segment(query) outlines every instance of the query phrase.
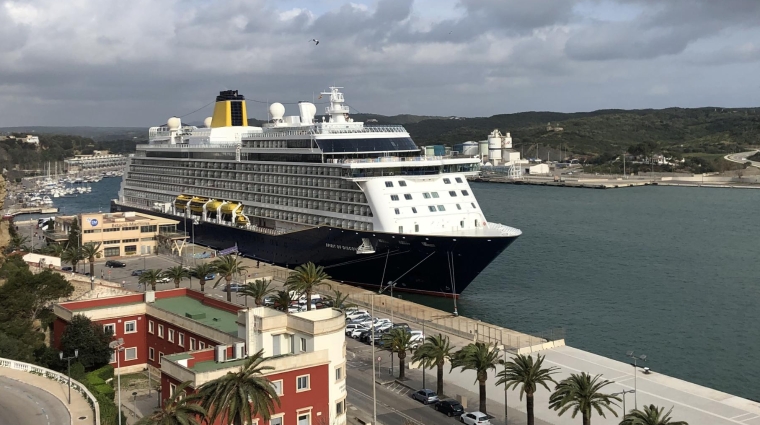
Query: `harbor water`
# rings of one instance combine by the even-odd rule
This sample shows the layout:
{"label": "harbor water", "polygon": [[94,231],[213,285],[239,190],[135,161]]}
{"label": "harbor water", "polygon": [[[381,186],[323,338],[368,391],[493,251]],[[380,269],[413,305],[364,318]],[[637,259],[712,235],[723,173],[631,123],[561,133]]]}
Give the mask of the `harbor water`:
{"label": "harbor water", "polygon": [[[472,187],[488,219],[522,229],[523,235],[513,244],[469,286],[458,303],[459,313],[530,334],[562,326],[569,345],[624,362],[627,351],[648,355],[647,367],[659,372],[747,398],[760,400],[760,326],[760,262],[760,244],[757,240],[756,208],[760,203],[760,190],[653,187],[600,190],[476,183]],[[72,198],[55,198],[55,203],[65,215],[85,211],[108,211],[110,198],[116,198],[121,178],[108,178],[92,185],[92,193]],[[452,300],[404,295],[408,299],[449,311],[453,310]]]}

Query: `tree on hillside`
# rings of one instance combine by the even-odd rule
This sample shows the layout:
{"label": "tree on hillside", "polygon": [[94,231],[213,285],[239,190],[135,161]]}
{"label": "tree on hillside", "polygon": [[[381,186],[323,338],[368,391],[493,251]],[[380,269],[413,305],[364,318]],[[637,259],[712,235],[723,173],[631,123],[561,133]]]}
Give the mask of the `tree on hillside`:
{"label": "tree on hillside", "polygon": [[74,315],[71,321],[66,327],[61,337],[61,348],[65,356],[73,356],[74,350],[79,349],[79,354],[78,361],[88,370],[96,369],[109,363],[113,351],[109,346],[113,336],[110,332],[106,333],[102,325],[94,323],[88,318],[82,315]]}
{"label": "tree on hillside", "polygon": [[67,248],[79,248],[81,244],[81,230],[79,224],[79,219],[76,215],[73,220],[70,228],[68,237]]}

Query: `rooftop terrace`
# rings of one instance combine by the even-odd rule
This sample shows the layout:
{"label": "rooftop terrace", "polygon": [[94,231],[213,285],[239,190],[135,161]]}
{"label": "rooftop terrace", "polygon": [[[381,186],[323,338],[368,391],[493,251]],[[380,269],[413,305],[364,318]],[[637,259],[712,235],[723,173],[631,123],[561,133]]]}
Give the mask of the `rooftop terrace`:
{"label": "rooftop terrace", "polygon": [[236,323],[237,315],[203,303],[196,299],[186,296],[173,297],[157,299],[152,305],[157,308],[195,321],[223,332],[237,337],[237,325]]}

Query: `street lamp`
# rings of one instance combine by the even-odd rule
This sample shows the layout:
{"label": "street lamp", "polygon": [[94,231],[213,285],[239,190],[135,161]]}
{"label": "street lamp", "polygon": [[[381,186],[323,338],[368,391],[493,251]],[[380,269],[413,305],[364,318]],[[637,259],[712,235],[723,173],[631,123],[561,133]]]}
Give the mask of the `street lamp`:
{"label": "street lamp", "polygon": [[[389,281],[386,286],[378,291],[378,294],[382,294],[387,288],[390,288],[390,296],[393,300],[393,288],[397,282]],[[395,323],[394,322],[394,314],[393,301],[390,302],[390,306],[391,324]],[[390,370],[393,375],[394,361],[393,356],[393,352],[391,349],[391,365]],[[373,323],[374,321],[374,313],[373,316]],[[374,340],[374,333],[373,338]]]}
{"label": "street lamp", "polygon": [[637,387],[637,360],[647,361],[647,356],[642,354],[638,356],[634,355],[634,351],[628,351],[626,354],[627,357],[632,358],[634,362],[633,367],[634,365],[634,388],[635,406],[637,410],[637,391],[636,393]]}
{"label": "street lamp", "polygon": [[109,347],[114,350],[117,360],[117,385],[118,407],[118,414],[117,412],[118,420],[118,425],[121,425],[121,396],[120,373],[120,352],[124,350],[123,345],[124,345],[124,341],[123,337],[109,343]]}
{"label": "street lamp", "polygon": [[71,359],[75,359],[78,358],[78,349],[74,349],[74,356],[72,356],[64,357],[63,351],[59,352],[59,358],[62,360],[66,360],[68,364],[68,404],[71,404],[71,382],[70,363]]}
{"label": "street lamp", "polygon": [[624,417],[626,413],[626,409],[625,405],[626,405],[625,401],[625,397],[627,393],[634,393],[635,395],[636,391],[634,390],[623,390],[623,391],[611,394],[613,396],[622,395],[623,401],[623,415]]}

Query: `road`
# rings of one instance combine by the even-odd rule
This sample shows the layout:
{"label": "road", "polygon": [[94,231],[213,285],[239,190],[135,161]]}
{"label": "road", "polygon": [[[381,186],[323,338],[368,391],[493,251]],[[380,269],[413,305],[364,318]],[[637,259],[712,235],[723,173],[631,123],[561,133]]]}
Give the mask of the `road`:
{"label": "road", "polygon": [[730,154],[724,157],[726,160],[738,163],[742,163],[750,162],[752,166],[760,168],[760,162],[756,161],[751,161],[746,158],[760,152],[760,150],[753,150],[755,151],[750,151],[738,153]]}
{"label": "road", "polygon": [[[424,405],[410,397],[413,390],[394,382],[388,373],[388,351],[378,350],[376,356],[382,357],[381,368],[378,381],[384,383],[376,385],[378,423],[386,425],[428,424],[456,424],[460,422],[455,418],[450,418],[434,410],[432,405]],[[372,393],[372,378],[371,347],[347,337],[347,381],[349,410],[347,414],[361,417],[366,420],[372,421],[373,402]],[[356,408],[366,413],[357,415]]]}
{"label": "road", "polygon": [[71,423],[71,417],[65,406],[54,396],[40,389],[6,377],[0,377],[0,425],[24,425],[28,424],[51,425],[67,425]]}

